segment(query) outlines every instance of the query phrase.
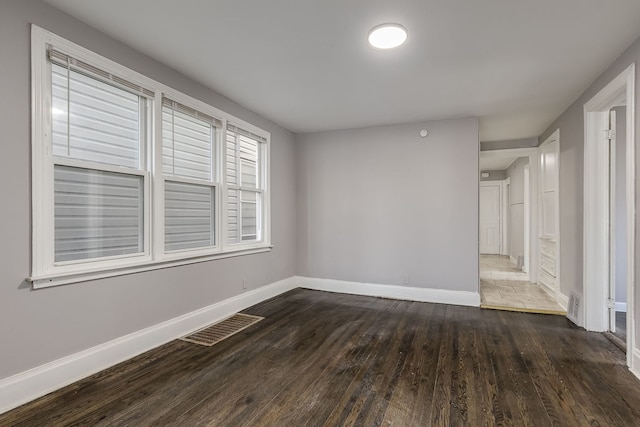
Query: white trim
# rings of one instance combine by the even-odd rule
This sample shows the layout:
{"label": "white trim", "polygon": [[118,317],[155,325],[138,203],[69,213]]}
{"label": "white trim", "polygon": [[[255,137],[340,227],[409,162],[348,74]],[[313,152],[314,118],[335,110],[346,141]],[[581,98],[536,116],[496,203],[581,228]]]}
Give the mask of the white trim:
{"label": "white trim", "polygon": [[299,287],[315,290],[349,294],[389,298],[403,300],[469,306],[476,307],[480,307],[480,296],[479,292],[446,290],[442,289],[409,287],[383,284],[376,284],[337,280],[306,277],[298,276]]}
{"label": "white trim", "polygon": [[[640,379],[640,349],[634,348],[633,347],[633,351],[628,351],[627,353],[631,356],[627,357],[631,359],[631,363],[629,365],[630,370],[636,377]],[[627,345],[627,348],[630,349],[629,345]]]}
{"label": "white trim", "polygon": [[[611,108],[626,104],[626,219],[628,236],[635,236],[635,122],[635,64],[632,64],[615,78],[584,105],[584,198],[583,261],[584,295],[583,313],[584,325],[587,330],[598,331],[608,330],[609,317],[607,308],[609,271],[609,176],[608,151],[602,142],[605,125]],[[631,238],[627,240],[627,347],[634,351],[627,351],[627,363],[637,376],[640,368],[635,341],[635,239]]]}
{"label": "white trim", "polygon": [[290,277],[186,314],[82,351],[4,379],[0,381],[0,413],[4,412],[121,362],[229,316],[237,312],[296,288],[296,277]]}
{"label": "white trim", "polygon": [[529,267],[530,261],[530,232],[529,234],[530,226],[530,219],[531,215],[530,208],[531,204],[530,187],[530,166],[528,162],[523,168],[524,188],[524,224],[525,228],[524,243],[524,253],[523,272],[529,273],[530,269]]}
{"label": "white trim", "polygon": [[502,182],[501,190],[500,194],[501,204],[501,242],[500,255],[510,255],[510,247],[509,243],[510,237],[510,224],[509,220],[510,210],[510,177],[506,177]]}
{"label": "white trim", "polygon": [[562,307],[564,311],[568,311],[569,301],[569,297],[559,292],[557,295],[556,302]]}
{"label": "white trim", "polygon": [[615,302],[615,311],[618,312],[627,312],[627,303],[617,302]]}
{"label": "white trim", "polygon": [[[560,227],[560,184],[559,180],[560,172],[560,129],[558,128],[537,148],[537,158],[540,162],[540,155],[542,148],[548,145],[554,145],[555,151],[556,164],[554,180],[555,204],[555,221],[556,229],[554,235],[543,236],[540,230],[536,239],[539,242],[544,239],[553,240],[555,248],[555,255],[554,259],[555,265],[554,288],[550,288],[539,282],[549,294],[554,301],[558,302],[561,294],[561,289],[560,285],[561,281],[561,261],[560,250],[561,246]],[[537,195],[538,203],[538,209],[542,210],[542,191]],[[538,245],[538,260],[541,260],[542,256],[540,252],[541,245]],[[542,221],[541,214],[543,212],[538,212],[539,221]],[[540,181],[541,177],[539,173],[537,179]],[[536,166],[540,169],[540,163]]]}
{"label": "white trim", "polygon": [[509,157],[507,158],[516,157],[529,157],[533,153],[535,154],[537,147],[529,147],[531,148],[526,148],[506,149],[496,150],[480,151],[480,158],[500,158]]}
{"label": "white trim", "polygon": [[168,259],[152,262],[146,262],[118,267],[111,269],[94,269],[65,274],[56,274],[37,276],[27,278],[26,280],[32,283],[32,287],[36,289],[69,284],[93,280],[148,271],[215,260],[260,253],[271,251],[271,246],[246,249],[240,247],[237,250],[196,257],[192,257],[179,259]]}
{"label": "white trim", "polygon": [[538,283],[538,284],[542,290],[546,292],[555,302],[558,302],[557,294],[558,296],[559,292],[557,290],[550,287],[546,284],[543,282]]}

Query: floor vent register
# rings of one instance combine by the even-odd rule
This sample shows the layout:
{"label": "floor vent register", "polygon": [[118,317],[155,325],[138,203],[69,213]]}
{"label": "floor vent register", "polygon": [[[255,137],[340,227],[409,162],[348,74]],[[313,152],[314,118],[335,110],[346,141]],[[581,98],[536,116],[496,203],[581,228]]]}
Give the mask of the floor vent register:
{"label": "floor vent register", "polygon": [[211,346],[239,332],[264,319],[264,317],[238,313],[233,316],[199,330],[191,334],[181,338],[181,340],[206,346]]}

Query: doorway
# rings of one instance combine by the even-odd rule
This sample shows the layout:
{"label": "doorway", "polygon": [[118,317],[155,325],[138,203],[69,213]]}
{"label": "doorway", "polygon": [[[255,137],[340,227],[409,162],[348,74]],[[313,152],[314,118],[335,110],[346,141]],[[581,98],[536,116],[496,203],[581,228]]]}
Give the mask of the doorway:
{"label": "doorway", "polygon": [[554,301],[537,282],[537,233],[534,226],[537,215],[535,211],[537,204],[532,196],[537,192],[538,158],[538,148],[488,151],[480,153],[481,180],[480,185],[480,248],[480,284],[481,306],[487,308],[542,313],[565,314],[565,310]]}
{"label": "doorway", "polygon": [[502,236],[502,222],[501,201],[503,197],[502,187],[499,182],[491,181],[480,183],[480,193],[479,203],[480,207],[479,220],[480,234],[479,238],[480,246],[480,253],[487,255],[500,255]]}
{"label": "doorway", "polygon": [[[616,305],[617,291],[616,282],[623,281],[626,285],[625,339],[627,348],[635,349],[634,288],[634,238],[629,238],[622,242],[617,237],[623,223],[625,236],[635,236],[635,143],[635,65],[632,64],[584,105],[585,138],[584,147],[584,237],[583,255],[584,305],[577,323],[589,330],[602,332],[619,330],[621,325],[616,325]],[[627,351],[627,364],[636,373],[640,367],[640,356],[631,351]],[[620,146],[624,144],[624,190],[620,186],[621,165],[617,164]],[[620,205],[620,191],[624,193],[624,204]],[[624,116],[624,123],[620,127],[619,116]],[[627,274],[621,274],[619,269],[623,269]],[[624,128],[624,143],[621,137]],[[614,108],[625,106],[624,110]]]}

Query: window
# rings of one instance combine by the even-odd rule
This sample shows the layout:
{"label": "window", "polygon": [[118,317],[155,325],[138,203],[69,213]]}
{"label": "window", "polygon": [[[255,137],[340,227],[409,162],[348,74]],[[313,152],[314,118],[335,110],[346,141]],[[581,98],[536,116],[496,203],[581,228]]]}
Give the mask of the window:
{"label": "window", "polygon": [[255,242],[262,240],[262,219],[264,178],[262,176],[262,162],[264,146],[266,139],[228,123],[227,128],[227,147],[226,151],[227,175],[228,238],[230,244],[236,244],[244,242]]}
{"label": "window", "polygon": [[33,263],[31,280],[36,288],[125,273],[269,250],[269,221],[268,164],[269,134],[245,122],[117,64],[37,27],[32,27],[33,156]]}
{"label": "window", "polygon": [[165,216],[165,250],[170,251],[206,247],[214,247],[216,243],[215,216],[215,199],[217,178],[215,157],[217,136],[221,127],[221,121],[164,97],[162,104],[162,118],[163,160]]}
{"label": "window", "polygon": [[145,253],[144,213],[146,172],[142,155],[146,137],[146,106],[150,92],[129,84],[117,83],[86,64],[50,47],[48,54],[51,66],[51,134],[53,174],[54,230],[54,262],[64,262]]}

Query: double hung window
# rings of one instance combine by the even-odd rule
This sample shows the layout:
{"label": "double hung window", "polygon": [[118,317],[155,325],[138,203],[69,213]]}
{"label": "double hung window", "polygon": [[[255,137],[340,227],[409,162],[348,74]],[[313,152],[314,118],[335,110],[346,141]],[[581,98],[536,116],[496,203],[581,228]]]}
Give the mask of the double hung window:
{"label": "double hung window", "polygon": [[245,242],[256,242],[262,239],[262,226],[261,221],[263,206],[264,180],[262,168],[266,139],[232,124],[227,124],[226,161],[228,201],[228,240],[230,244],[237,244]]}
{"label": "double hung window", "polygon": [[85,63],[53,49],[49,49],[51,88],[51,162],[53,169],[53,231],[54,239],[53,262],[60,263],[100,258],[144,254],[147,246],[145,239],[145,189],[148,185],[149,175],[146,169],[144,152],[147,136],[147,106],[151,92],[122,80],[117,81]]}
{"label": "double hung window", "polygon": [[35,287],[40,287],[255,252],[270,249],[269,224],[268,164],[269,134],[237,118],[89,51],[37,27],[32,28],[32,85],[33,252],[32,281]]}
{"label": "double hung window", "polygon": [[172,251],[216,246],[216,198],[218,177],[216,167],[216,153],[217,141],[222,125],[221,121],[213,117],[197,111],[167,98],[162,99],[162,165],[164,184],[164,241],[165,251]]}

